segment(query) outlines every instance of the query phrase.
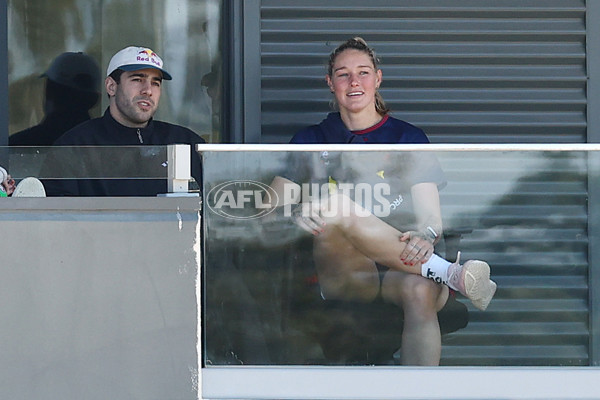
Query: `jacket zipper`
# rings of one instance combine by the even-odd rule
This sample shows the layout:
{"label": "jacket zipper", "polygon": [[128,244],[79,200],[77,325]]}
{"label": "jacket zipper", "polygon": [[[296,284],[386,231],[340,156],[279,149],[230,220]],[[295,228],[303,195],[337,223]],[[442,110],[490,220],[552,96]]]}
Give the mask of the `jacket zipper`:
{"label": "jacket zipper", "polygon": [[138,127],[137,131],[137,135],[140,143],[142,144],[144,143],[143,140],[140,129]]}

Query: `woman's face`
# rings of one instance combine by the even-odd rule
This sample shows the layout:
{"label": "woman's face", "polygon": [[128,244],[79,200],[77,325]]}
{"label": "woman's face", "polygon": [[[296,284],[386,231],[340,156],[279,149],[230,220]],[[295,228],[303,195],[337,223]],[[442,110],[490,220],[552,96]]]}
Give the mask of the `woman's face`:
{"label": "woman's face", "polygon": [[348,49],[340,53],[335,60],[332,71],[332,76],[326,76],[328,85],[335,96],[341,112],[357,113],[371,107],[375,110],[375,94],[381,82],[382,75],[380,70],[376,70],[368,54],[362,51],[353,49]]}

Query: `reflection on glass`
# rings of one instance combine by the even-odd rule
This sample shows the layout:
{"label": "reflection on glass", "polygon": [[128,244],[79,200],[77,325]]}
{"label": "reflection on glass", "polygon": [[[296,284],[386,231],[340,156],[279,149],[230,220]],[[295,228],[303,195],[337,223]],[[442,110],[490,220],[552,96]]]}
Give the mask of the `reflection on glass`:
{"label": "reflection on glass", "polygon": [[[93,58],[100,67],[102,83],[109,59],[118,50],[130,45],[149,47],[158,52],[174,77],[163,94],[160,109],[155,118],[188,127],[210,142],[220,142],[220,89],[221,85],[220,24],[221,0],[185,1],[162,0],[150,2],[139,0],[119,0],[107,2],[24,0],[8,0],[8,37],[9,91],[9,135],[39,124],[46,117],[45,92],[45,79],[40,76],[46,72],[54,59],[64,52],[83,52]],[[92,117],[100,117],[107,105],[106,96],[101,96],[101,101],[90,112]]]}
{"label": "reflection on glass", "polygon": [[[415,173],[411,163],[403,163],[416,153],[363,151],[357,152],[203,152],[204,188],[205,365],[401,365],[404,319],[401,307],[378,298],[371,301],[328,299],[323,292],[323,277],[315,266],[314,238],[292,221],[292,207],[273,210],[267,205],[275,198],[271,186],[274,176],[309,175],[313,179],[320,170],[326,183],[331,184],[326,163],[335,163],[352,185],[363,188],[349,193],[364,204],[390,206],[395,201],[366,193],[380,180],[398,188],[403,182],[393,180],[388,172],[377,176],[382,159],[393,158],[397,177]],[[596,316],[588,306],[588,252],[592,251],[588,244],[588,181],[597,177],[597,153],[577,151],[439,151],[420,154],[437,158],[447,183],[440,192],[444,230],[443,239],[436,246],[436,253],[452,261],[460,249],[463,259],[486,259],[499,288],[487,311],[480,311],[459,293],[438,315],[442,339],[441,365],[577,366],[593,364],[589,344],[593,336],[588,321]]]}
{"label": "reflection on glass", "polygon": [[48,69],[41,76],[46,78],[43,104],[44,116],[41,122],[34,126],[12,134],[9,140],[9,146],[50,146],[63,134],[70,129],[90,119],[90,110],[97,104],[101,92],[100,87],[101,75],[99,67],[93,57],[81,52],[65,52],[56,57]]}
{"label": "reflection on glass", "polygon": [[108,179],[127,178],[148,179],[167,178],[167,146],[98,146],[20,147],[12,146],[0,149],[8,160],[6,167],[15,179],[19,179],[29,176],[34,176],[41,179],[55,178],[60,179],[76,179],[81,178]]}
{"label": "reflection on glass", "polygon": [[[178,192],[180,196],[185,192],[197,197],[202,175],[199,156],[193,151],[190,158],[187,153],[191,151],[189,146],[146,146],[63,146],[41,147],[0,147],[0,164],[18,184],[27,179],[34,178],[41,181],[48,197],[59,196],[152,196],[163,195],[170,192]],[[169,163],[182,169],[176,177],[175,167],[169,168]]]}

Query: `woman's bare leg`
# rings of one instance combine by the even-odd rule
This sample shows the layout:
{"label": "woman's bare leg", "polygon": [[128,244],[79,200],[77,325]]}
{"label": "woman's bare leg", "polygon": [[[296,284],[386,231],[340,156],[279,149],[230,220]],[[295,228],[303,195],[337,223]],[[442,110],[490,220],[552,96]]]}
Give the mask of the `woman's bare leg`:
{"label": "woman's bare leg", "polygon": [[[339,211],[343,210],[343,217],[323,215],[326,225],[322,233],[315,239],[314,254],[322,290],[325,298],[347,299],[368,301],[374,298],[380,289],[385,301],[392,302],[404,310],[404,327],[402,335],[402,365],[417,365],[430,366],[439,365],[441,354],[441,334],[437,314],[448,299],[448,288],[420,276],[420,264],[412,268],[401,263],[400,256],[406,244],[399,240],[401,232],[372,215],[360,216],[351,211],[354,204],[351,200],[342,196],[333,199],[338,202]],[[381,288],[378,273],[375,262],[402,270],[391,270],[386,272]]]}
{"label": "woman's bare leg", "polygon": [[369,301],[374,299],[380,289],[380,280],[376,263],[417,276],[425,280],[421,275],[421,263],[409,267],[400,260],[400,256],[407,244],[399,240],[401,232],[368,212],[363,213],[353,201],[346,196],[334,195],[329,198],[330,204],[324,205],[321,217],[325,222],[321,233],[315,237],[313,253],[324,298]]}
{"label": "woman's bare leg", "polygon": [[[338,229],[357,250],[365,256],[377,263],[387,266],[393,270],[400,271],[422,276],[422,266],[418,259],[411,265],[406,265],[401,259],[401,255],[408,244],[400,240],[401,232],[365,210],[344,195],[335,194],[330,196],[326,203],[321,205],[321,218],[330,229]],[[490,280],[490,272],[489,265],[483,261],[471,260],[461,265],[457,262],[453,264],[447,263],[444,272],[447,277],[440,280],[469,298],[474,306],[481,310],[485,310],[490,302],[496,290],[496,283]]]}
{"label": "woman's bare leg", "polygon": [[401,352],[403,365],[410,365],[433,366],[439,365],[441,354],[441,334],[437,314],[448,300],[448,288],[423,277],[404,273],[399,271],[387,271],[382,286],[382,295],[385,300],[393,303],[403,308],[404,314],[404,325]]}
{"label": "woman's bare leg", "polygon": [[402,232],[365,210],[345,195],[334,195],[329,198],[329,203],[322,206],[321,218],[326,222],[324,234],[329,230],[334,229],[338,230],[354,248],[370,260],[393,269],[421,276],[421,264],[417,263],[411,266],[403,264],[400,257],[406,246],[405,242],[399,241]]}
{"label": "woman's bare leg", "polygon": [[323,297],[327,299],[346,300],[352,300],[366,302],[372,301],[380,291],[380,278],[375,262],[360,252],[338,229],[331,227],[314,239],[313,254]]}
{"label": "woman's bare leg", "polygon": [[440,285],[429,279],[413,274],[390,270],[385,273],[382,284],[375,263],[356,249],[353,245],[339,229],[331,227],[316,238],[314,245],[314,257],[323,296],[327,299],[350,300],[368,302],[374,299],[381,290],[383,300],[396,304],[404,310],[404,327],[402,337],[402,362],[406,365],[439,365],[441,350],[441,336],[437,313],[444,305],[448,296],[447,286]]}

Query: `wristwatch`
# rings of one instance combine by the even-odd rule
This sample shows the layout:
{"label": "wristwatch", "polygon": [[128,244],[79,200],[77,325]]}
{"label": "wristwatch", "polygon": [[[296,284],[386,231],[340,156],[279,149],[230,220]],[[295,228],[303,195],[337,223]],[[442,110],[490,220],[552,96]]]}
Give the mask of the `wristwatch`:
{"label": "wristwatch", "polygon": [[430,226],[426,226],[428,227],[425,230],[425,235],[429,238],[434,242],[438,237],[439,236],[437,232]]}

